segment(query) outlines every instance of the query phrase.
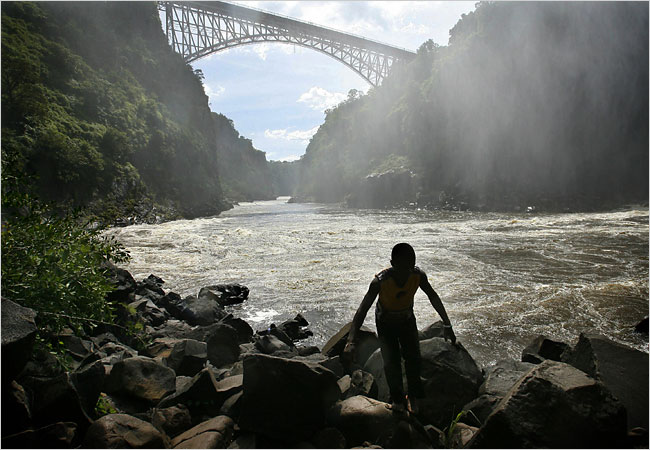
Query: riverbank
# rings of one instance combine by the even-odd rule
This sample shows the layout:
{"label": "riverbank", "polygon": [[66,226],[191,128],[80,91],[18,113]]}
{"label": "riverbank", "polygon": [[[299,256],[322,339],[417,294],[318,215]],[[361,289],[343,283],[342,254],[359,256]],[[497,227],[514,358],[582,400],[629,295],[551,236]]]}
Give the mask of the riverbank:
{"label": "riverbank", "polygon": [[118,319],[114,325],[100,324],[84,337],[64,333],[57,338],[63,343],[68,367],[62,368],[49,352],[31,352],[35,331],[34,313],[4,299],[2,304],[3,364],[2,447],[94,448],[108,446],[115,448],[340,448],[377,445],[391,448],[536,447],[647,447],[648,354],[594,335],[581,335],[575,347],[539,336],[524,350],[520,360],[506,360],[481,368],[465,347],[467,343],[461,334],[456,346],[442,339],[439,323],[421,330],[422,370],[426,396],[417,415],[400,415],[387,408],[387,392],[376,334],[367,328],[362,334],[353,363],[340,358],[347,331],[342,329],[320,348],[300,343],[311,335],[310,325],[301,314],[280,324],[254,327],[231,313],[237,305],[248,302],[249,289],[238,284],[208,286],[185,298],[164,288],[164,280],[153,275],[137,283],[125,269],[112,268],[116,289],[108,298],[118,306]]}

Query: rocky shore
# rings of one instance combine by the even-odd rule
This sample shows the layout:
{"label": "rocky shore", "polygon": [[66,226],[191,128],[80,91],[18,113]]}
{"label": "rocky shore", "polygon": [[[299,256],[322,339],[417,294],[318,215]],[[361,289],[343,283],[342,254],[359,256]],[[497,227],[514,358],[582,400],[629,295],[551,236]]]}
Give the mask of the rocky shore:
{"label": "rocky shore", "polygon": [[[462,345],[462,335],[455,346],[443,339],[441,322],[421,330],[422,372],[426,395],[416,416],[393,413],[388,407],[388,393],[376,333],[364,328],[352,363],[340,357],[349,326],[345,326],[321,348],[299,345],[310,334],[308,322],[298,313],[295,318],[259,331],[228,312],[228,306],[248,300],[248,288],[237,284],[202,287],[196,296],[183,297],[163,289],[164,281],[153,275],[137,283],[128,271],[111,266],[115,289],[108,298],[119,307],[115,324],[97,324],[83,337],[65,331],[56,337],[65,348],[65,365],[50,353],[34,346],[36,333],[35,312],[2,298],[2,448],[541,448],[648,448],[648,354],[593,335],[581,334],[575,347],[540,336],[523,350],[521,360],[503,360],[490,367],[480,368]],[[647,317],[636,330],[647,335]]]}

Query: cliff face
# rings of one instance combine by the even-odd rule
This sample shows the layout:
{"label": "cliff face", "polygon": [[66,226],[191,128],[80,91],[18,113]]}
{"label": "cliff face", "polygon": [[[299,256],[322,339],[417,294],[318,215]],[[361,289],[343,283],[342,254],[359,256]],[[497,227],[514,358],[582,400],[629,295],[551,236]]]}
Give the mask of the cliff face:
{"label": "cliff face", "polygon": [[[138,215],[140,219],[150,220],[159,215],[192,217],[215,214],[229,207],[224,198],[220,177],[223,172],[219,157],[230,144],[230,134],[218,126],[211,112],[198,74],[168,47],[154,2],[51,2],[37,3],[3,2],[2,7],[2,133],[3,189],[29,186],[48,201],[88,207],[108,220],[115,216]],[[264,153],[248,159],[250,151],[239,160],[238,172],[247,173],[250,164],[257,170],[265,165]],[[256,190],[244,193],[259,199],[266,191],[258,185]]]}
{"label": "cliff face", "polygon": [[376,174],[411,171],[415,185],[410,201],[439,208],[451,201],[471,208],[504,209],[535,204],[542,208],[601,208],[647,199],[648,171],[648,5],[640,3],[590,3],[498,2],[478,4],[476,11],[464,16],[450,32],[450,45],[441,48],[429,40],[419,48],[417,58],[407,66],[397,67],[381,86],[358,98],[352,97],[329,112],[300,162],[302,172],[296,196],[321,201],[342,201],[347,197],[355,206],[390,206],[391,200],[374,188],[367,177]]}
{"label": "cliff face", "polygon": [[218,152],[222,185],[226,198],[233,201],[247,201],[273,199],[277,197],[271,173],[271,166],[265,157],[265,153],[254,148],[251,140],[239,135],[232,121],[222,114],[213,113],[214,126],[218,137]]}

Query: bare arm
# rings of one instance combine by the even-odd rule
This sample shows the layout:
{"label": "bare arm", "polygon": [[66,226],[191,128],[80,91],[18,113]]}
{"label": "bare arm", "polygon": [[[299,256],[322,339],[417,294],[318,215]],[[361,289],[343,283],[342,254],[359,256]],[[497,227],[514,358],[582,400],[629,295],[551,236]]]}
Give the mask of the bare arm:
{"label": "bare arm", "polygon": [[368,311],[376,299],[380,289],[380,284],[378,279],[374,278],[369,287],[368,290],[354,316],[352,323],[352,327],[349,334],[348,343],[354,342],[361,326],[362,326]]}

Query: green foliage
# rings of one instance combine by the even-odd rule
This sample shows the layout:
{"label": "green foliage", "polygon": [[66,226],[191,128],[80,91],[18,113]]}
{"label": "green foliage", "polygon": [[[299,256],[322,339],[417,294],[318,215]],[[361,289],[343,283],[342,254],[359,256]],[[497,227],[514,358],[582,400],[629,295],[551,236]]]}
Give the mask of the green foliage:
{"label": "green foliage", "polygon": [[95,409],[95,413],[97,417],[101,417],[110,414],[114,414],[118,413],[118,412],[107,397],[105,393],[101,392],[96,404]]}
{"label": "green foliage", "polygon": [[220,185],[216,146],[219,137],[215,132],[202,83],[202,72],[195,71],[170,49],[162,30],[154,3],[133,3],[3,2],[2,8],[2,160],[17,163],[17,167],[2,166],[25,184],[32,185],[39,196],[47,201],[85,207],[107,219],[111,216],[140,216],[144,205],[169,205],[188,217],[219,212],[225,208]]}
{"label": "green foliage", "polygon": [[120,263],[128,261],[128,254],[121,245],[112,239],[102,236],[99,229],[92,229],[79,223],[73,214],[60,217],[25,193],[13,192],[3,196],[3,214],[6,210],[11,217],[3,222],[1,281],[3,296],[38,312],[39,327],[56,333],[64,326],[72,326],[79,331],[84,326],[92,326],[94,320],[110,322],[113,318],[113,306],[105,300],[106,294],[113,289],[102,264],[106,261]]}

